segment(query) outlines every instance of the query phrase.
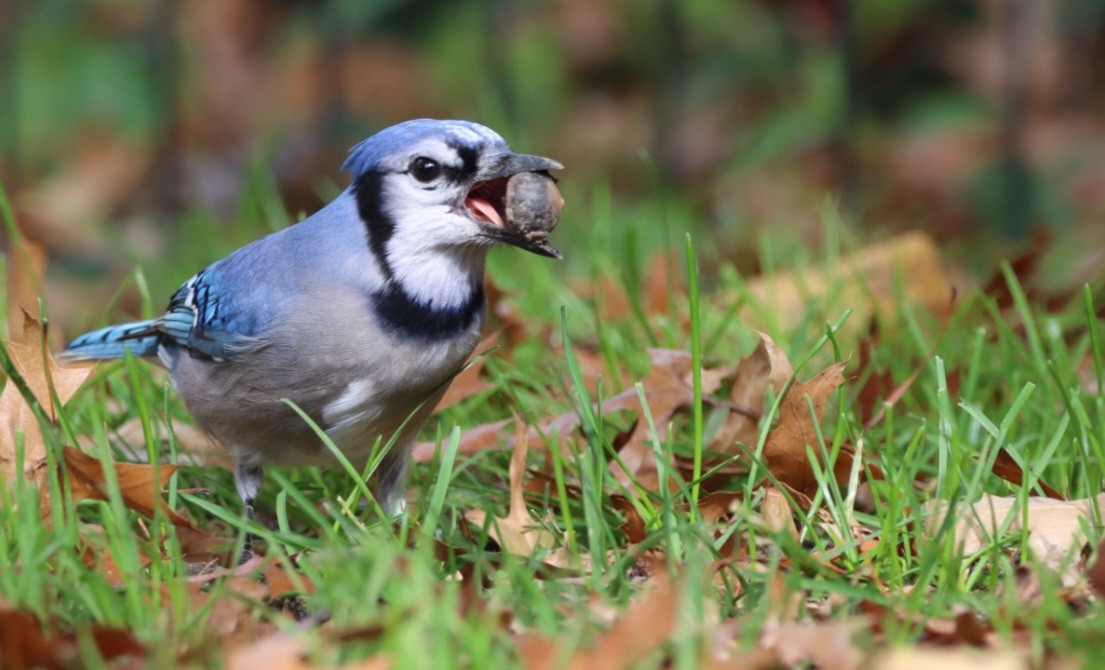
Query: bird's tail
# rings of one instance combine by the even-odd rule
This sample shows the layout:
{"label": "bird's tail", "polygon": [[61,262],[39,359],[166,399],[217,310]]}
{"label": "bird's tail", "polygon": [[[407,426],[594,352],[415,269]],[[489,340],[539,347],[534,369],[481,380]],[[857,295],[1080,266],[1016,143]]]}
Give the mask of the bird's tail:
{"label": "bird's tail", "polygon": [[151,320],[111,326],[87,333],[71,341],[64,350],[57,355],[56,359],[63,362],[72,362],[89,361],[124,357],[128,350],[136,357],[156,356],[158,347],[159,335],[155,329],[155,322]]}

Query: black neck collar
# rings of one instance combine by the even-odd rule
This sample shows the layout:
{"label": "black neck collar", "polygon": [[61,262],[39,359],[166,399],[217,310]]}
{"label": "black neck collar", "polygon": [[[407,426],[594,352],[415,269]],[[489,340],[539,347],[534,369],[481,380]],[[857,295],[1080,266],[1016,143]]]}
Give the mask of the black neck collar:
{"label": "black neck collar", "polygon": [[383,212],[382,185],[382,174],[370,171],[361,175],[353,186],[359,214],[365,226],[369,248],[377,263],[384,280],[384,287],[371,295],[371,308],[386,329],[400,337],[415,338],[426,341],[449,339],[468,331],[482,314],[485,302],[485,294],[481,281],[473,285],[467,298],[459,304],[444,307],[418,301],[399,284],[387,258],[386,247],[395,230],[395,223]]}

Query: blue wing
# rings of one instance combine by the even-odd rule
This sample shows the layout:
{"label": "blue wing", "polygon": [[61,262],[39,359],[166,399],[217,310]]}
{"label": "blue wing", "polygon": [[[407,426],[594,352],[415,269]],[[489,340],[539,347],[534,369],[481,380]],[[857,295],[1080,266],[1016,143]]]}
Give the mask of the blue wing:
{"label": "blue wing", "polygon": [[156,319],[107,327],[83,335],[73,340],[58,356],[59,360],[74,361],[88,361],[123,357],[129,352],[135,356],[146,357],[158,356],[165,350],[174,357],[180,348],[218,361],[229,359],[245,346],[255,343],[264,317],[255,304],[254,284],[241,291],[228,292],[225,281],[221,281],[217,263],[194,276],[176,291],[165,314]]}
{"label": "blue wing", "polygon": [[184,348],[217,360],[225,360],[232,357],[239,350],[258,341],[256,335],[261,328],[260,315],[250,309],[235,309],[226,287],[222,285],[215,265],[194,276],[178,289],[172,298],[165,314],[153,323],[154,329],[163,337]]}

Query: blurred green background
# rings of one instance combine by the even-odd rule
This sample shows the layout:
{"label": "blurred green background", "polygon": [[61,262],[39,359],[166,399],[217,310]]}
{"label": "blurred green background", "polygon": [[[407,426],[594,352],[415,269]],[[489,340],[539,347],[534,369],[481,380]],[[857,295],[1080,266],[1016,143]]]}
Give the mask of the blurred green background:
{"label": "blurred green background", "polygon": [[[661,245],[673,230],[698,234],[706,269],[730,262],[747,274],[759,270],[758,240],[765,230],[812,246],[822,242],[827,199],[862,240],[917,227],[931,232],[960,266],[977,273],[1040,226],[1061,232],[1080,249],[1100,245],[1105,206],[1105,0],[533,0],[516,2],[235,0],[0,0],[0,176],[25,235],[48,251],[52,314],[86,325],[106,313],[105,300],[136,263],[144,265],[160,293],[239,243],[311,212],[347,182],[338,170],[347,147],[387,124],[417,116],[473,119],[495,128],[520,150],[554,156],[566,165],[562,186],[569,200],[559,244],[586,251],[588,222],[599,208],[617,213],[606,243],[641,239]],[[172,267],[162,287],[158,262]]]}

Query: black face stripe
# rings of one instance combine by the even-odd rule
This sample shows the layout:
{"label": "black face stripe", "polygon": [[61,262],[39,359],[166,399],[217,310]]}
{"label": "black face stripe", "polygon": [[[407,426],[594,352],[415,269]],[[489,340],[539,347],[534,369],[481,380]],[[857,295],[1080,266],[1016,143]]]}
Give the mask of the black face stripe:
{"label": "black face stripe", "polygon": [[383,186],[383,174],[369,170],[358,178],[353,187],[359,214],[365,226],[369,247],[376,259],[382,273],[386,279],[391,280],[394,274],[387,262],[386,253],[386,244],[394,234],[395,224],[388,218],[383,210],[382,190]]}
{"label": "black face stripe", "polygon": [[448,145],[452,150],[456,152],[461,161],[460,167],[455,167],[447,165],[443,166],[446,177],[453,183],[462,183],[468,180],[475,174],[478,169],[478,162],[479,152],[475,147],[457,142],[449,142]]}
{"label": "black face stripe", "polygon": [[478,165],[478,153],[475,148],[467,145],[463,145],[453,147],[462,161],[461,171],[466,176],[470,176],[476,172]]}
{"label": "black face stripe", "polygon": [[483,311],[485,300],[483,284],[476,284],[465,302],[454,307],[438,308],[418,302],[396,284],[389,284],[386,288],[373,294],[369,304],[386,329],[393,334],[405,338],[414,338],[426,341],[442,340],[457,336],[471,328]]}

